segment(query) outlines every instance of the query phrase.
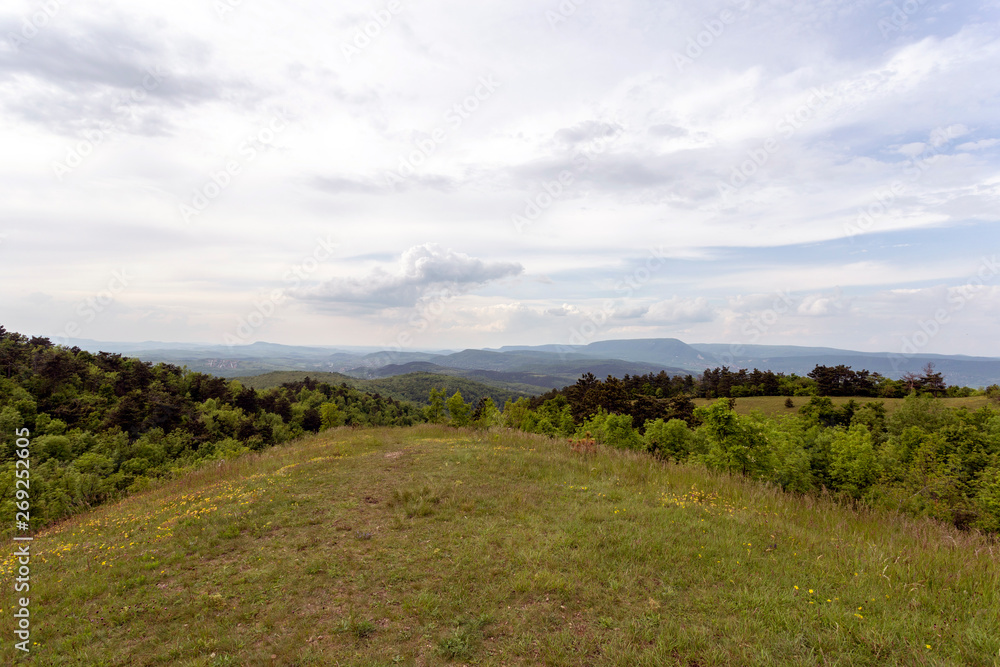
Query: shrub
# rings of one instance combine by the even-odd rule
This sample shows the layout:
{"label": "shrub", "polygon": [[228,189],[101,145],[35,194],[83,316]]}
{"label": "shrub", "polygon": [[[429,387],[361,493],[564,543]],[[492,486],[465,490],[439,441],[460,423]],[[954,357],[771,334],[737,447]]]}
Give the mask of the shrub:
{"label": "shrub", "polygon": [[871,433],[864,426],[856,425],[836,434],[830,446],[830,474],[839,489],[854,497],[860,497],[862,492],[878,480],[881,470],[880,462],[873,445]]}
{"label": "shrub", "polygon": [[695,409],[695,417],[703,422],[702,428],[708,436],[710,447],[703,460],[709,467],[730,471],[739,471],[746,475],[759,476],[768,473],[772,469],[767,439],[760,426],[751,420],[738,416],[727,399],[720,399],[710,406]]}
{"label": "shrub", "polygon": [[577,430],[577,435],[581,437],[582,433],[590,432],[598,442],[616,448],[637,450],[642,448],[643,444],[642,438],[632,426],[632,416],[605,412],[600,409]]}
{"label": "shrub", "polygon": [[666,422],[661,419],[648,420],[645,425],[645,433],[643,440],[646,450],[658,457],[681,461],[687,458],[690,452],[689,444],[691,439],[691,432],[686,423],[680,419],[672,419]]}

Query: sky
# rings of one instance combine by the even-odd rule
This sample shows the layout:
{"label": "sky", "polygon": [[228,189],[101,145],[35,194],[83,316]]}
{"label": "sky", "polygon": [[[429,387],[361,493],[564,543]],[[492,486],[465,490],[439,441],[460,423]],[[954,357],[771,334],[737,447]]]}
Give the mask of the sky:
{"label": "sky", "polygon": [[666,336],[694,343],[815,345],[871,351],[999,356],[1000,268],[1000,1],[736,0],[689,2],[615,0],[275,2],[267,0],[176,0],[166,3],[77,0],[7,0],[0,13],[0,321],[7,329],[71,344],[75,340],[362,345],[401,349],[454,349]]}

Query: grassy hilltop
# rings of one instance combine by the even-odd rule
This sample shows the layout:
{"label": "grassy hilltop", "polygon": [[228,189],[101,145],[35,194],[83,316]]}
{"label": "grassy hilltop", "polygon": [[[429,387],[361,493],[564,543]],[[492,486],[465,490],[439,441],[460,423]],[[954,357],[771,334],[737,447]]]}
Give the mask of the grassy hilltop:
{"label": "grassy hilltop", "polygon": [[[1000,550],[995,542],[939,524],[886,513],[857,512],[816,497],[797,497],[760,484],[618,450],[579,451],[564,440],[508,431],[479,432],[425,425],[394,429],[335,429],[230,461],[216,462],[163,485],[49,527],[35,538],[32,576],[33,652],[24,665],[434,665],[438,664],[669,665],[801,664],[888,665],[1000,665]],[[12,558],[5,559],[0,578],[4,638],[11,635]]]}

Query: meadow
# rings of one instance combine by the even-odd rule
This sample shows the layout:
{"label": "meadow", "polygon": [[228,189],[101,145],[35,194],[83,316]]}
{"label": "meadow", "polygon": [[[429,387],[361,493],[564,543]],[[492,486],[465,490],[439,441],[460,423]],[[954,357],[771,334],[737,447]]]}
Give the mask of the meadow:
{"label": "meadow", "polygon": [[[502,429],[479,431],[427,424],[403,428],[337,428],[233,459],[209,462],[192,472],[44,529],[34,538],[32,568],[33,650],[18,663],[37,665],[734,665],[1000,665],[1000,549],[995,538],[889,512],[847,507],[822,496],[783,493],[774,486],[627,451],[570,445],[566,440]],[[3,638],[11,637],[13,559],[6,558],[1,574]]]}

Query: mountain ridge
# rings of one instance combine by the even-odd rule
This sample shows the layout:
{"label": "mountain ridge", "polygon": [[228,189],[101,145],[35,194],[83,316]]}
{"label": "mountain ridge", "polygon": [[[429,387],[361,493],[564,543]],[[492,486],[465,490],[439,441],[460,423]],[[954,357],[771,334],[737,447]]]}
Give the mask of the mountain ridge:
{"label": "mountain ridge", "polygon": [[[905,355],[886,352],[869,352],[826,347],[745,344],[687,343],[676,338],[607,339],[582,345],[510,345],[497,348],[468,348],[460,351],[396,350],[342,346],[294,346],[262,341],[242,346],[155,343],[158,347],[138,349],[139,344],[81,341],[89,351],[119,352],[148,361],[174,363],[195,370],[234,378],[282,370],[338,372],[363,377],[387,377],[378,370],[420,361],[442,368],[495,373],[531,373],[574,381],[573,375],[592,371],[596,375],[668,371],[672,374],[698,374],[709,368],[727,366],[733,370],[754,368],[804,376],[817,365],[846,365],[858,370],[864,369],[897,379],[907,372],[920,373],[927,363],[933,363],[949,383],[977,387],[1000,383],[1000,357],[932,354]],[[424,366],[423,371],[444,372]]]}

